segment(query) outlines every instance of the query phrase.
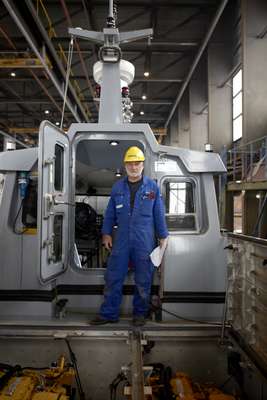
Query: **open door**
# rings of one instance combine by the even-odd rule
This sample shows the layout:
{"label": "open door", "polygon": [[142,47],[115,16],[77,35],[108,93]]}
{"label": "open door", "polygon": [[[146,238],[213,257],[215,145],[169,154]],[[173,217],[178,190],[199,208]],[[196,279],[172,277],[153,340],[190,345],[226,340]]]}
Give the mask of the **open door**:
{"label": "open door", "polygon": [[48,282],[64,272],[68,266],[69,246],[69,236],[70,200],[71,195],[70,184],[71,163],[69,138],[65,133],[48,121],[43,121],[40,126],[39,139],[38,172],[39,179],[38,188],[38,219],[39,253],[40,279],[42,283]]}

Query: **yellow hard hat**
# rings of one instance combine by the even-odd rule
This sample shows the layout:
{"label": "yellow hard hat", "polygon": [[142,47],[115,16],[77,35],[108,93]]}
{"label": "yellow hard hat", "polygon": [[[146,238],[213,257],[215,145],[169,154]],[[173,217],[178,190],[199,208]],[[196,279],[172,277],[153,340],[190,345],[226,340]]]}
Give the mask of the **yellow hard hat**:
{"label": "yellow hard hat", "polygon": [[142,150],[136,146],[131,146],[126,152],[124,158],[124,162],[133,162],[144,161],[145,159],[145,158],[144,154]]}

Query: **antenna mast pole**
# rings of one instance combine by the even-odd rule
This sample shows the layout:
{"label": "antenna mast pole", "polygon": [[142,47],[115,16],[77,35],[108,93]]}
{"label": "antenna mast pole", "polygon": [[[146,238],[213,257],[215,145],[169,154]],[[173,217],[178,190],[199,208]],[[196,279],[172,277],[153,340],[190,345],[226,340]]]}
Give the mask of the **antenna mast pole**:
{"label": "antenna mast pole", "polygon": [[69,34],[75,37],[85,39],[96,44],[101,46],[99,50],[99,61],[94,66],[94,75],[96,82],[101,85],[99,116],[98,123],[112,123],[119,124],[123,123],[121,85],[121,81],[123,73],[120,65],[122,54],[120,47],[120,43],[129,42],[146,38],[151,38],[154,30],[148,29],[120,33],[116,26],[114,8],[113,0],[109,0],[109,13],[107,19],[107,27],[103,29],[103,32],[98,32],[85,30],[78,28],[69,28]]}

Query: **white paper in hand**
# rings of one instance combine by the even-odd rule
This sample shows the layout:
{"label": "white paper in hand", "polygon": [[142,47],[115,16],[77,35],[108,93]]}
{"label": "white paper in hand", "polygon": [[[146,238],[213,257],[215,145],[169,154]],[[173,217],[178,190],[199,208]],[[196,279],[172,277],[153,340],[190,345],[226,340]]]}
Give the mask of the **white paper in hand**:
{"label": "white paper in hand", "polygon": [[152,262],[155,267],[159,267],[162,261],[163,256],[166,249],[167,243],[167,241],[166,240],[162,247],[159,246],[157,247],[151,252],[150,257],[150,258]]}

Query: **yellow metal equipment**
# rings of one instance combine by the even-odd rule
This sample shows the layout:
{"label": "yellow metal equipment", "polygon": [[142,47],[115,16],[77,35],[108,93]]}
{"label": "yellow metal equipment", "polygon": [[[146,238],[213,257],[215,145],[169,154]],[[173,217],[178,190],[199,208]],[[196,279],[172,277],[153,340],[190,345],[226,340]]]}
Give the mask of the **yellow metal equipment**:
{"label": "yellow metal equipment", "polygon": [[[14,69],[23,68],[44,68],[43,64],[41,62],[38,58],[28,57],[21,57],[19,58],[0,58],[0,68],[7,68],[11,69],[16,68]],[[51,62],[49,60],[47,56],[46,57],[46,63],[49,68],[52,68]]]}
{"label": "yellow metal equipment", "polygon": [[171,379],[171,385],[173,393],[176,396],[176,400],[235,400],[235,397],[230,395],[225,394],[220,390],[215,387],[215,386],[207,384],[200,384],[192,382],[189,376],[181,372],[177,372],[175,378]]}
{"label": "yellow metal equipment", "polygon": [[73,368],[66,365],[63,355],[58,361],[56,366],[50,368],[38,370],[33,369],[13,368],[0,368],[0,400],[70,400],[71,391],[75,375]]}

